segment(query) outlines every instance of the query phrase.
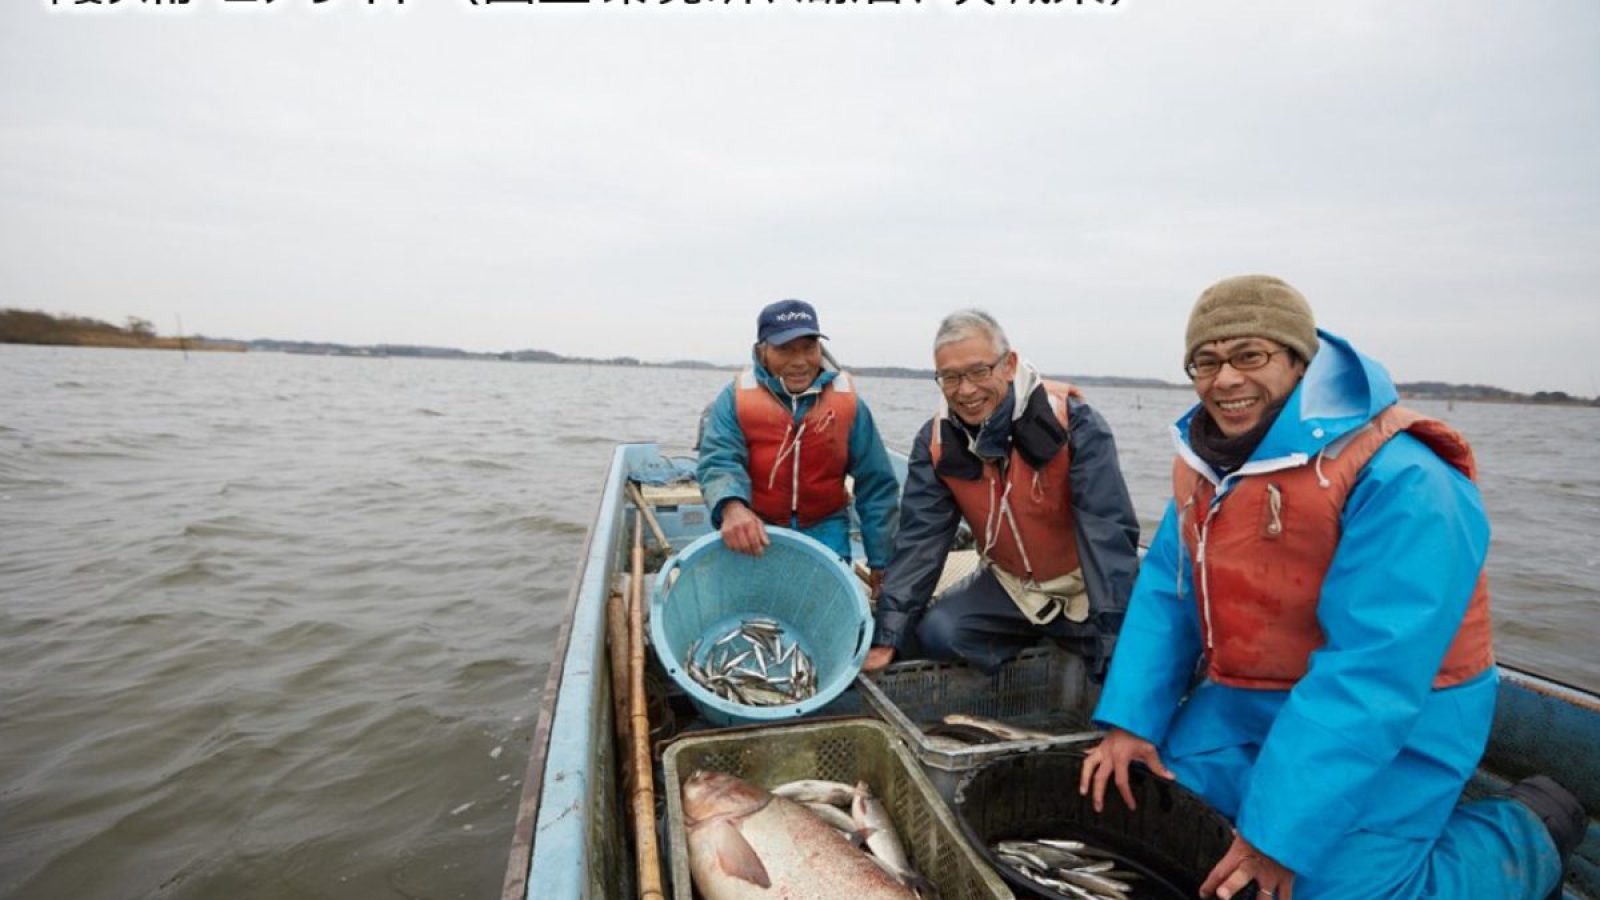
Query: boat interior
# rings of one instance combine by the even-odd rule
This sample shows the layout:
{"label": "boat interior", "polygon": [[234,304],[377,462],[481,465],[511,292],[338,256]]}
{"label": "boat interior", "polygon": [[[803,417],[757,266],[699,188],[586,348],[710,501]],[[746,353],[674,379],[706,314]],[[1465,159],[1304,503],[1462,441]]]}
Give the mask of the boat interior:
{"label": "boat interior", "polygon": [[[691,770],[705,767],[792,778],[876,774],[889,785],[892,813],[914,859],[946,897],[1015,896],[960,837],[954,813],[964,777],[985,762],[1020,751],[1071,751],[1097,739],[1088,722],[1098,692],[1074,655],[1046,646],[1027,652],[992,677],[952,662],[899,661],[877,677],[862,677],[820,709],[791,721],[720,727],[702,714],[649,652],[632,672],[609,647],[638,644],[643,633],[635,622],[632,640],[624,620],[649,608],[659,570],[672,555],[712,529],[695,483],[661,476],[675,467],[653,443],[618,446],[576,569],[557,655],[547,674],[502,898],[699,897],[688,883],[678,790]],[[1569,867],[1564,897],[1600,899],[1600,835],[1593,817],[1600,803],[1600,700],[1592,693],[1505,667],[1492,741],[1467,795],[1493,792],[1526,775],[1542,771],[1573,790],[1591,814],[1587,838]],[[1053,734],[1048,740],[1004,741],[963,750],[922,740],[919,724],[948,712],[971,712]],[[975,554],[957,551],[940,587],[975,566]],[[636,540],[643,575],[634,575]],[[629,682],[643,686],[643,698],[635,697]],[[902,479],[906,460],[895,457]]]}

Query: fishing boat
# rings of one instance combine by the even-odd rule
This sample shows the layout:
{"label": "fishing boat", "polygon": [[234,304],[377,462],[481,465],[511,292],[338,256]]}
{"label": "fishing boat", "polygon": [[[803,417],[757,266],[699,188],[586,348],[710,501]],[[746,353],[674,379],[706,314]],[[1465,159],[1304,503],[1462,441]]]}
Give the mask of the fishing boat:
{"label": "fishing boat", "polygon": [[[710,518],[694,483],[640,485],[641,476],[671,468],[655,444],[625,444],[617,447],[580,557],[555,656],[546,677],[501,900],[575,900],[579,898],[690,897],[687,886],[666,884],[668,848],[643,853],[637,845],[656,842],[666,818],[660,754],[667,738],[660,720],[671,717],[679,734],[718,734],[656,686],[637,693],[624,688],[624,681],[641,684],[642,631],[635,615],[631,643],[617,617],[622,593],[631,592],[634,611],[646,603],[651,585],[632,571],[710,531]],[[1600,831],[1592,818],[1600,806],[1600,695],[1504,665],[1491,742],[1467,794],[1496,792],[1525,775],[1542,772],[1555,778],[1577,795],[1592,816],[1585,839],[1569,866],[1563,895],[1570,900],[1600,898]],[[895,710],[863,679],[818,713],[849,713],[895,719]],[[1080,668],[1051,674],[1085,721],[1096,694]],[[953,784],[948,756],[924,751],[914,757],[946,802]],[[626,671],[607,653],[609,623],[612,644],[628,641],[636,650]],[[637,844],[630,812],[651,820]],[[632,745],[618,739],[618,724],[634,724]],[[924,663],[906,662],[891,666],[885,675],[914,669]],[[894,461],[903,481],[906,459],[897,455]],[[622,693],[631,694],[628,708],[616,704]],[[629,769],[651,775],[629,780]],[[809,716],[788,727],[804,729]]]}

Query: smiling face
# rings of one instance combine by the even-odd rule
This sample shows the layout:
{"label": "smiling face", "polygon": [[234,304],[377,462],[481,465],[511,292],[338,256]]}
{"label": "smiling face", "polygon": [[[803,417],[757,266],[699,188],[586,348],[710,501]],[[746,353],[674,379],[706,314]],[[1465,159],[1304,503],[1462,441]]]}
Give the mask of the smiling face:
{"label": "smiling face", "polygon": [[782,381],[786,390],[792,394],[798,394],[808,389],[820,372],[822,365],[822,350],[819,339],[815,336],[799,337],[781,345],[761,344],[761,362],[767,371]]}
{"label": "smiling face", "polygon": [[[981,425],[1000,406],[1015,372],[1017,354],[1013,351],[998,355],[990,338],[981,334],[974,335],[944,345],[935,350],[935,369],[939,377],[962,376],[953,386],[941,384],[941,389],[951,410],[960,420],[969,425]],[[978,377],[972,373],[986,368],[991,370]]]}
{"label": "smiling face", "polygon": [[1212,376],[1195,378],[1194,388],[1205,409],[1225,437],[1235,437],[1248,432],[1259,424],[1267,408],[1290,395],[1307,368],[1292,352],[1270,340],[1253,337],[1208,342],[1196,349],[1193,360],[1227,360],[1247,351],[1257,351],[1271,354],[1264,366],[1242,372],[1230,364],[1224,364]]}

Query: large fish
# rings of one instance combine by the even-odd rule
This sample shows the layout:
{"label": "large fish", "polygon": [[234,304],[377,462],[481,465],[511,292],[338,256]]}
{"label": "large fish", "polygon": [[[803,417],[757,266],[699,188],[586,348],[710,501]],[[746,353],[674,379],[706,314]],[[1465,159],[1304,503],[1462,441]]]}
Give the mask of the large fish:
{"label": "large fish", "polygon": [[841,900],[914,900],[915,895],[834,829],[800,805],[733,776],[718,772],[698,771],[685,782],[682,793],[687,832],[689,863],[695,886],[705,900]]}

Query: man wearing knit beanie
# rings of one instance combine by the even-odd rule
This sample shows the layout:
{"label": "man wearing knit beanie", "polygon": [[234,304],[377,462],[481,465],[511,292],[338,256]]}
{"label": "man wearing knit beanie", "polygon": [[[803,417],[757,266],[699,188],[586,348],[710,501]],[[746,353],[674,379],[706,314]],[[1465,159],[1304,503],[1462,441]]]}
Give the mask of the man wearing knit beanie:
{"label": "man wearing knit beanie", "polygon": [[1215,341],[1253,336],[1275,341],[1295,350],[1302,361],[1309,361],[1315,353],[1318,342],[1313,312],[1303,295],[1281,279],[1265,275],[1246,275],[1223,280],[1207,289],[1193,307],[1186,332],[1186,360],[1192,358],[1201,345]]}
{"label": "man wearing knit beanie", "polygon": [[[1199,419],[1203,432],[1195,450],[1201,453],[1241,436],[1261,436],[1317,351],[1318,341],[1313,313],[1303,295],[1280,279],[1262,274],[1228,278],[1207,289],[1192,308],[1186,332],[1185,365],[1209,416]],[[1244,461],[1236,451],[1228,457],[1209,460],[1229,471]],[[1214,441],[1203,439],[1213,433],[1221,433]],[[1234,440],[1234,451],[1253,449],[1238,446]]]}
{"label": "man wearing knit beanie", "polygon": [[[1109,734],[1084,760],[1079,787],[1100,810],[1109,783],[1133,806],[1127,767],[1135,761],[1200,793],[1237,824],[1234,841],[1201,885],[1201,894],[1231,897],[1253,881],[1265,898],[1430,897],[1542,898],[1560,890],[1562,868],[1588,823],[1577,799],[1548,778],[1529,779],[1504,795],[1455,806],[1488,740],[1498,685],[1483,564],[1489,535],[1470,446],[1448,425],[1403,408],[1386,370],[1331,333],[1319,330],[1301,292],[1275,276],[1249,275],[1222,280],[1204,291],[1190,313],[1182,362],[1200,401],[1176,422],[1172,502],[1143,562],[1094,720]],[[1206,677],[1190,690],[1197,666]]]}

